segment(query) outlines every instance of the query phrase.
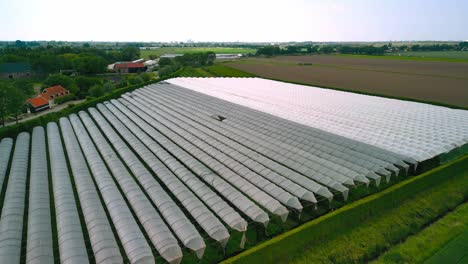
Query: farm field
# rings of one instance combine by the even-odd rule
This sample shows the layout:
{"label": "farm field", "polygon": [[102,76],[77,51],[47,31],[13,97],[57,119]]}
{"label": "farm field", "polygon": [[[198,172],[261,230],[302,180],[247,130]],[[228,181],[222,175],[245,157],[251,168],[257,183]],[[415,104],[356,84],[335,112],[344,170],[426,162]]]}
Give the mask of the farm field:
{"label": "farm field", "polygon": [[426,58],[438,58],[459,59],[468,60],[468,51],[430,51],[426,52],[422,51],[417,51],[419,52],[404,52],[396,54],[394,53],[388,53],[384,55],[387,56],[396,56],[407,57]]}
{"label": "farm field", "polygon": [[317,55],[313,56],[282,56],[270,58],[251,58],[227,63],[225,65],[263,77],[320,86],[393,97],[398,97],[458,106],[463,107],[468,107],[468,63],[435,62],[429,61],[397,60],[382,59],[351,56]]}
{"label": "farm field", "polygon": [[222,65],[215,65],[211,66],[208,66],[196,68],[190,67],[184,67],[178,74],[178,76],[183,77],[253,77],[253,75],[233,68]]}
{"label": "farm field", "polygon": [[154,55],[159,56],[163,54],[182,54],[187,53],[206,52],[210,51],[214,52],[218,54],[240,54],[255,53],[256,49],[245,48],[241,48],[219,47],[163,47],[156,49],[144,49],[140,50],[140,53],[143,58],[148,59],[150,55]]}

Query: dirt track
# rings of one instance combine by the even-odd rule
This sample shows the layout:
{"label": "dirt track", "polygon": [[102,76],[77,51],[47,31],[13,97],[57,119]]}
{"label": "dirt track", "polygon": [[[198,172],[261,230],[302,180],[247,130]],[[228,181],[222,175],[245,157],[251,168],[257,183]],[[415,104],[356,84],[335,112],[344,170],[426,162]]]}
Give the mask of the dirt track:
{"label": "dirt track", "polygon": [[249,59],[230,63],[227,65],[264,77],[307,83],[315,85],[328,86],[394,96],[398,96],[468,107],[468,63],[433,62],[366,58],[361,58],[341,56],[330,56],[286,56],[267,59]]}

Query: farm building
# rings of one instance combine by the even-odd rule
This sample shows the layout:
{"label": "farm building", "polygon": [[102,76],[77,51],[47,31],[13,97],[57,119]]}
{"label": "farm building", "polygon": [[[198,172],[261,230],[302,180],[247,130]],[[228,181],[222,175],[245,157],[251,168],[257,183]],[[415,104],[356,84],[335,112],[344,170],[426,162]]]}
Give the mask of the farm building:
{"label": "farm building", "polygon": [[125,62],[121,63],[116,63],[113,68],[115,72],[120,73],[133,73],[144,72],[148,69],[147,68],[142,62],[135,63],[131,62]]}
{"label": "farm building", "polygon": [[[332,200],[344,201],[357,189],[388,184],[394,178],[415,174],[425,162],[465,147],[468,142],[468,111],[285,83],[256,78],[175,78],[143,87],[106,102],[48,124],[46,128],[36,127],[31,134],[24,132],[17,136],[15,144],[11,138],[3,139],[0,144],[0,185],[6,189],[0,223],[0,263],[18,263],[22,257],[42,263],[55,259],[65,262],[88,263],[90,253],[96,263],[109,262],[151,263],[164,261],[171,263],[204,261],[214,263],[239,250],[266,232],[275,232],[300,223],[303,212],[314,212],[319,205],[328,209]],[[55,219],[51,219],[51,198],[55,205]],[[53,251],[54,240],[60,251]]]}
{"label": "farm building", "polygon": [[216,54],[216,59],[219,60],[227,60],[238,59],[242,57],[242,54]]}
{"label": "farm building", "polygon": [[11,79],[30,77],[32,74],[32,70],[30,64],[25,62],[18,62],[14,63],[1,63],[0,66],[0,78]]}
{"label": "farm building", "polygon": [[58,98],[59,97],[65,96],[69,94],[69,91],[64,88],[60,85],[56,85],[56,86],[49,87],[44,89],[41,94],[40,94],[33,98],[27,100],[28,105],[30,106],[30,110],[33,112],[37,112],[43,110],[51,108],[54,106],[54,99]]}

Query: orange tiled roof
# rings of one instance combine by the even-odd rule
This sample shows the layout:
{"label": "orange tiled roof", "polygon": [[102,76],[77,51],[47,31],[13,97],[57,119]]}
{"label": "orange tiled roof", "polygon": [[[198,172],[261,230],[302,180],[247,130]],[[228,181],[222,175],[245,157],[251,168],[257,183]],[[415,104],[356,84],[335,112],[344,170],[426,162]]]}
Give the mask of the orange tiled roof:
{"label": "orange tiled roof", "polygon": [[27,100],[27,102],[31,104],[34,108],[37,108],[48,104],[48,100],[39,95],[35,97]]}
{"label": "orange tiled roof", "polygon": [[60,85],[56,85],[56,86],[49,87],[44,89],[42,93],[33,98],[29,99],[28,100],[27,102],[31,104],[33,107],[37,108],[44,105],[48,104],[49,100],[69,94],[68,90],[67,90]]}

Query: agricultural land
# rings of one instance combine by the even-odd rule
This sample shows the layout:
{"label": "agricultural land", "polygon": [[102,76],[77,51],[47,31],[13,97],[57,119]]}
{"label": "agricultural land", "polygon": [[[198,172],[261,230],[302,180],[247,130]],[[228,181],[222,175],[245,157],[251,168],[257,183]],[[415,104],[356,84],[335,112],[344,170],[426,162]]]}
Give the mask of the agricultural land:
{"label": "agricultural land", "polygon": [[343,89],[366,93],[439,103],[464,107],[468,107],[468,63],[391,59],[387,59],[383,56],[325,55],[310,55],[306,56],[281,56],[269,58],[249,58],[227,63],[228,66],[263,77],[326,87]]}

